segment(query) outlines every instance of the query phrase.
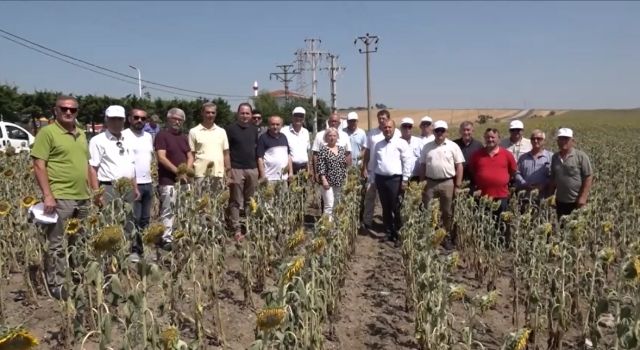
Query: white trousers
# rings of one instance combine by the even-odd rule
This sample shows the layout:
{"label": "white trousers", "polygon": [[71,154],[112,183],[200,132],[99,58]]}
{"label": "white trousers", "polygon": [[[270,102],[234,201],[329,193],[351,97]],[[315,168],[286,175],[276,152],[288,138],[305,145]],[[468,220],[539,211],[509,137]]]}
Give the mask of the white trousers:
{"label": "white trousers", "polygon": [[333,186],[326,190],[323,187],[321,192],[324,204],[323,213],[324,214],[332,218],[333,209],[339,202],[341,195],[342,188],[337,186]]}

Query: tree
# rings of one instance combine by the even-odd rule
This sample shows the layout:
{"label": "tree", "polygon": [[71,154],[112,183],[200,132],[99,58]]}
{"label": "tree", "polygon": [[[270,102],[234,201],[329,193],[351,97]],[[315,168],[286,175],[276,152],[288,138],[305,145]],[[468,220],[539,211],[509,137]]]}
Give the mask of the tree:
{"label": "tree", "polygon": [[484,124],[488,122],[489,120],[493,119],[493,116],[489,115],[486,115],[482,114],[484,115],[479,115],[477,118],[477,123],[480,124]]}
{"label": "tree", "polygon": [[287,119],[288,116],[278,104],[275,98],[266,91],[262,91],[254,99],[254,107],[259,110],[262,114],[263,120],[267,117],[275,115],[281,116],[285,121],[285,125],[289,119]]}

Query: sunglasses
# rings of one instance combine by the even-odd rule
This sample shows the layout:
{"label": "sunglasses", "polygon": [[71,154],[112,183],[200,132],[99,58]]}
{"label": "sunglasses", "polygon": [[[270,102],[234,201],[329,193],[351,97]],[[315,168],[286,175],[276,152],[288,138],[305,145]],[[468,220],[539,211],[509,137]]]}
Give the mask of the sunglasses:
{"label": "sunglasses", "polygon": [[405,124],[407,125],[401,125],[402,129],[403,128],[411,129],[412,127],[412,125],[411,125]]}
{"label": "sunglasses", "polygon": [[443,133],[447,130],[443,128],[438,128],[433,131],[436,133]]}
{"label": "sunglasses", "polygon": [[523,130],[521,129],[510,129],[509,132],[520,132]]}
{"label": "sunglasses", "polygon": [[541,137],[532,137],[531,140],[537,141],[541,141],[545,139]]}
{"label": "sunglasses", "polygon": [[117,141],[116,144],[117,148],[118,146],[120,150],[119,149],[119,154],[122,155],[124,154],[125,150],[123,147],[122,143],[121,141]]}
{"label": "sunglasses", "polygon": [[252,119],[256,120],[260,120],[263,118],[259,116],[254,116],[256,117],[252,117]]}
{"label": "sunglasses", "polygon": [[421,123],[420,126],[421,127],[426,127],[431,126],[431,123],[427,122],[423,122],[425,123]]}
{"label": "sunglasses", "polygon": [[132,120],[136,121],[140,120],[141,121],[146,121],[147,119],[147,117],[141,116],[137,116],[135,115],[131,117],[134,119]]}
{"label": "sunglasses", "polygon": [[73,114],[75,114],[78,110],[78,108],[63,107],[59,106],[58,105],[59,110],[63,113],[70,112]]}

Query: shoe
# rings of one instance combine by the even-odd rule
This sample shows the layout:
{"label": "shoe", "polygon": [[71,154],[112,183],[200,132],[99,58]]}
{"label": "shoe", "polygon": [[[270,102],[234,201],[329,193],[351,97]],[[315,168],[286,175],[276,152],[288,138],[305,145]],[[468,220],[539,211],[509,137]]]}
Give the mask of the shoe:
{"label": "shoe", "polygon": [[50,288],[50,293],[53,298],[57,300],[64,301],[68,300],[68,294],[66,290],[63,286],[58,286]]}
{"label": "shoe", "polygon": [[135,253],[131,253],[128,258],[129,262],[134,263],[139,263],[141,259],[140,255],[139,254],[134,252]]}

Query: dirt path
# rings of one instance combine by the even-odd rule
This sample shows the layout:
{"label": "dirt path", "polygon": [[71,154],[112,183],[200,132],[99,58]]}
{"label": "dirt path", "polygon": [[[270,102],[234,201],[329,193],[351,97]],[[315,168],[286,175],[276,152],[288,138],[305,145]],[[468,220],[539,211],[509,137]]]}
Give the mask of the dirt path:
{"label": "dirt path", "polygon": [[325,344],[325,349],[415,349],[416,345],[413,336],[413,315],[404,311],[405,281],[401,261],[400,248],[395,248],[388,242],[380,242],[378,238],[370,236],[358,236],[356,253],[352,261],[352,267],[348,274],[343,290],[344,295],[341,302],[339,318],[335,325],[337,340]]}

